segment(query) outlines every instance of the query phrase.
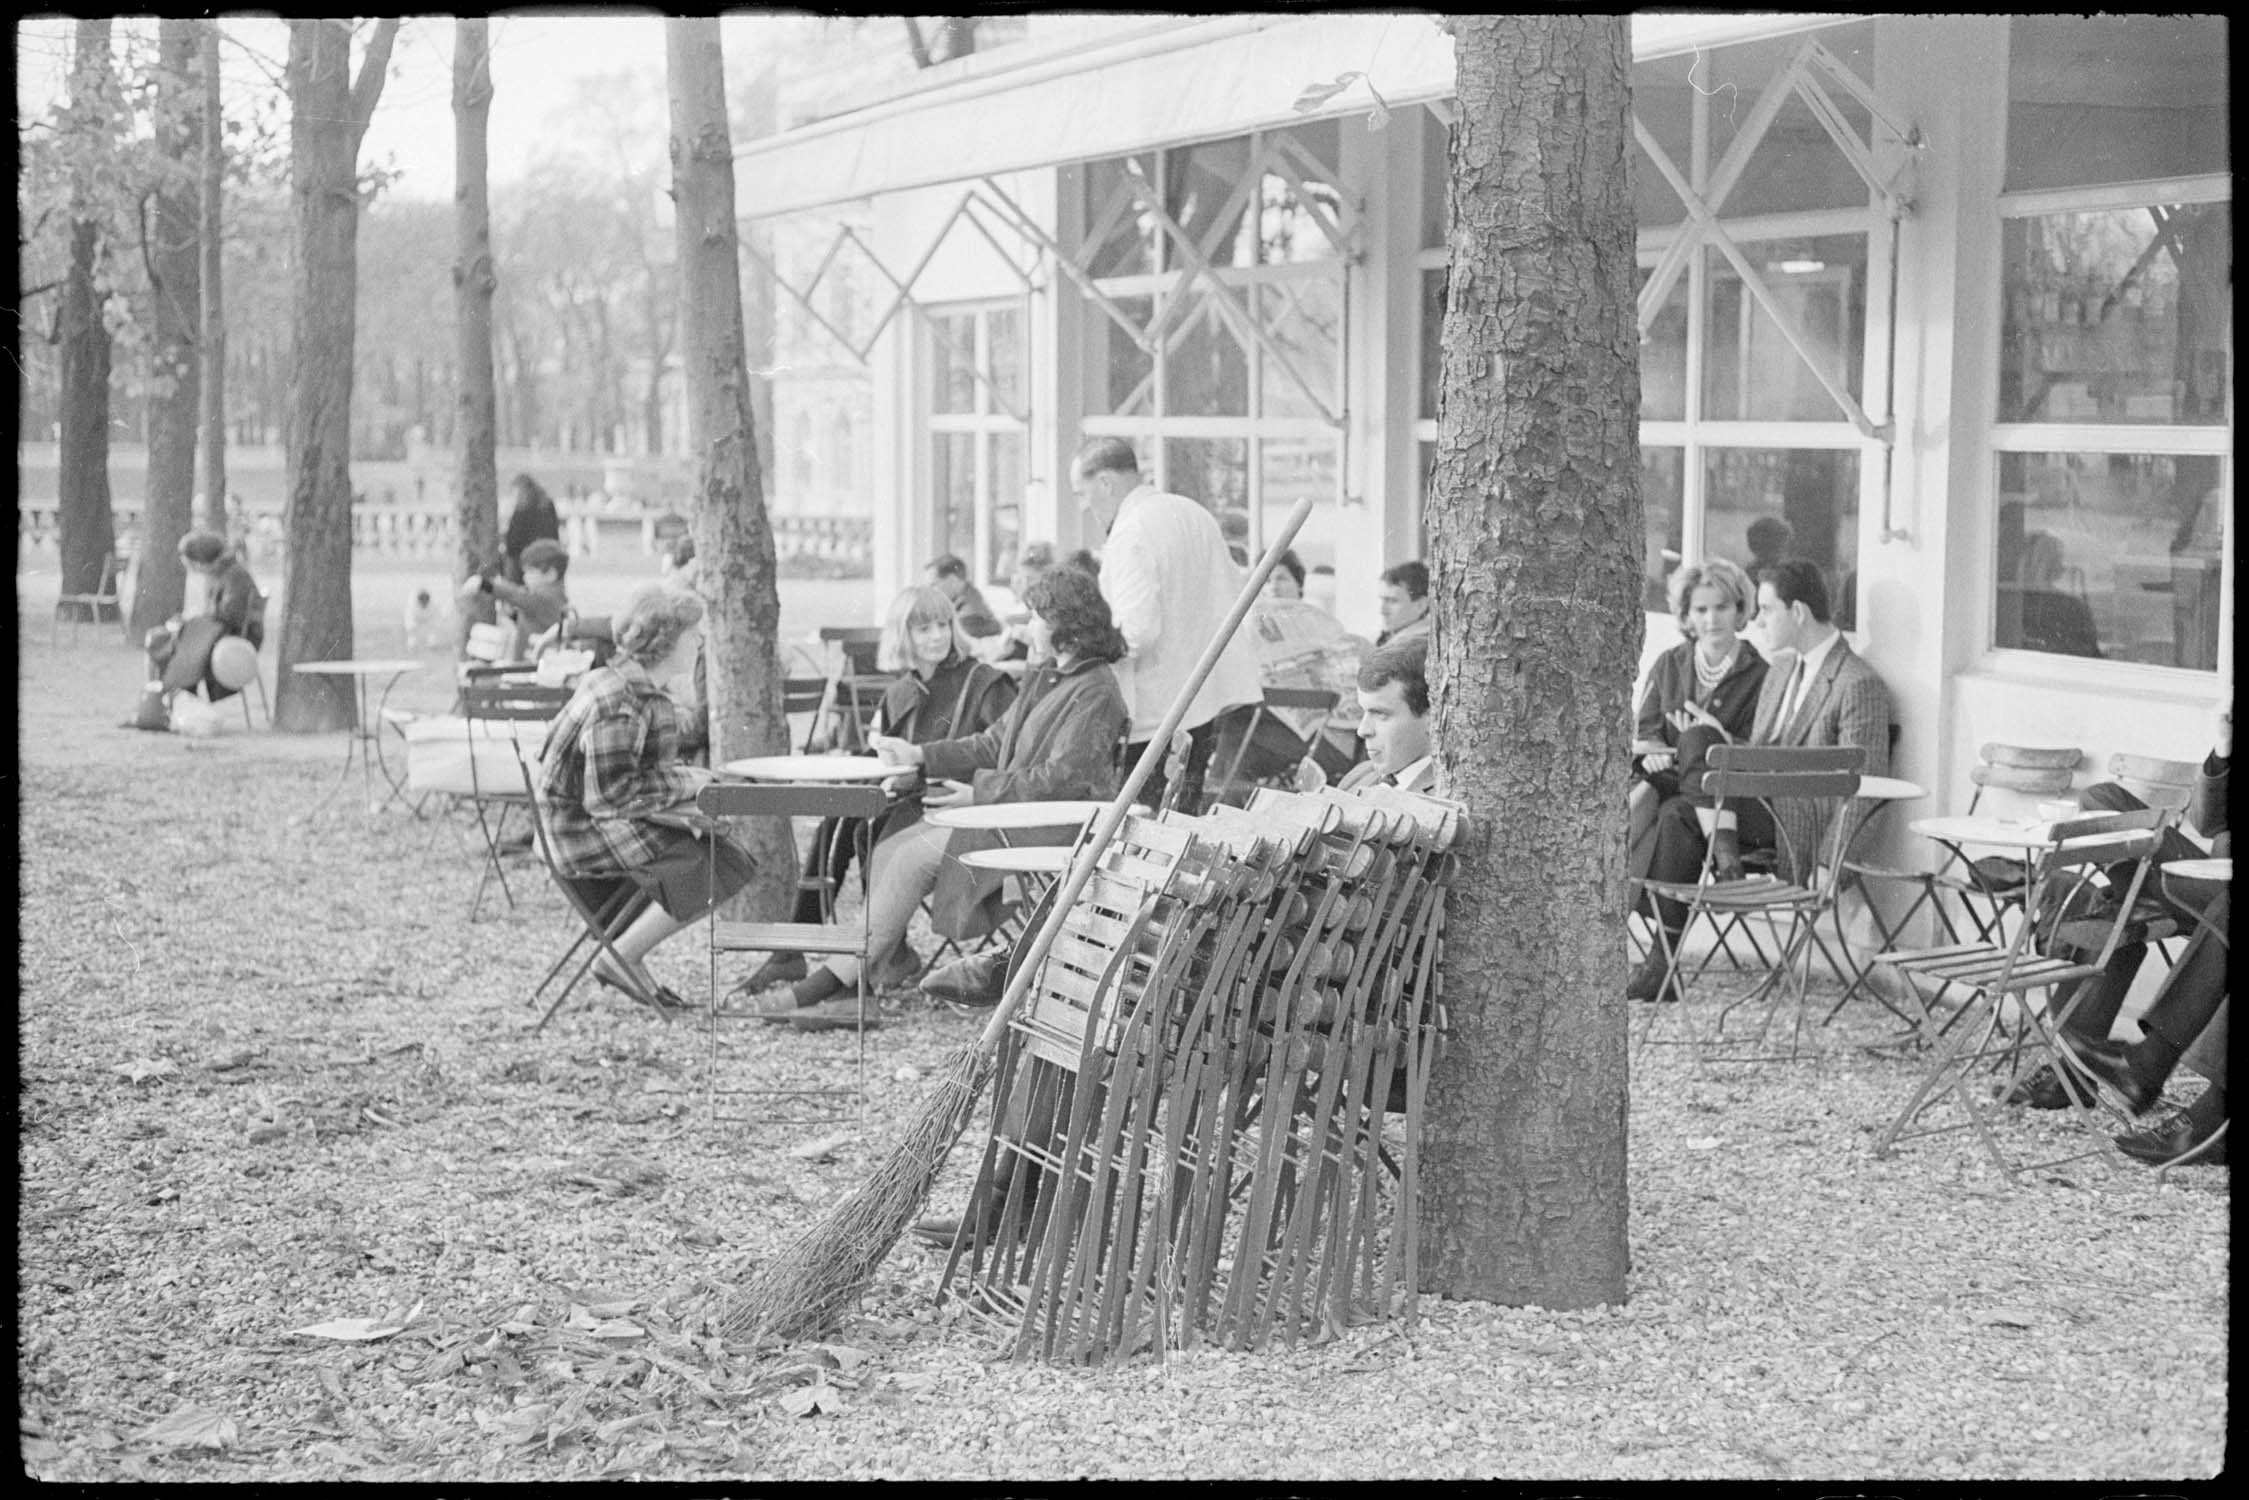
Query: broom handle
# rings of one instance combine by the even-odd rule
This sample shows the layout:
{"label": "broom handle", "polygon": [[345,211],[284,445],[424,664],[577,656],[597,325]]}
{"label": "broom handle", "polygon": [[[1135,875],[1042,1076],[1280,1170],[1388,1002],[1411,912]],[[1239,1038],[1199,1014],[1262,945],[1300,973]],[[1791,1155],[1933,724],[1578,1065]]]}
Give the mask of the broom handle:
{"label": "broom handle", "polygon": [[1218,632],[1211,639],[1110,805],[1101,812],[1091,837],[1079,849],[1025,960],[1017,966],[1000,1003],[976,1042],[979,1052],[994,1049],[1049,953],[1072,905],[1088,882],[1099,859],[1114,838],[1141,787],[1165,755],[1191,703],[1257,599],[1271,573],[1310,514],[1314,499],[1307,497],[1298,502],[1250,574]]}

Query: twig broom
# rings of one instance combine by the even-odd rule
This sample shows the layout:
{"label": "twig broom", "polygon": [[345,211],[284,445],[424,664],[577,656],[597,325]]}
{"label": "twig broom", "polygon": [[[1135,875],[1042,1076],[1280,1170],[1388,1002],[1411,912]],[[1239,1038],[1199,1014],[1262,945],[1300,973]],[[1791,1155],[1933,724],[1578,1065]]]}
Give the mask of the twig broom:
{"label": "twig broom", "polygon": [[839,1315],[857,1303],[876,1270],[920,1210],[990,1078],[1009,1021],[1029,992],[1071,909],[1149,776],[1165,756],[1187,710],[1311,511],[1311,498],[1299,501],[1250,574],[1227,616],[1195,665],[1119,791],[1075,856],[1063,886],[980,1036],[949,1054],[922,1107],[862,1184],[764,1266],[721,1317],[721,1332],[730,1340],[757,1342],[815,1337],[831,1329]]}

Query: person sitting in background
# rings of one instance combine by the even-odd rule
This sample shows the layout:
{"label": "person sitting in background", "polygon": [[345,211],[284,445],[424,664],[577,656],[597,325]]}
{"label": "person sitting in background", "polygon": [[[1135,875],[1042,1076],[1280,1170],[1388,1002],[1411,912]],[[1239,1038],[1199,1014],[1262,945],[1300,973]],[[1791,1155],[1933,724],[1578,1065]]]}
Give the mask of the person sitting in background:
{"label": "person sitting in background", "polygon": [[[2139,1115],[2152,1106],[2180,1060],[2212,1024],[2223,1027],[2229,980],[2229,948],[2200,930],[2196,913],[2151,871],[2145,885],[2192,938],[2140,1022],[2141,1039],[2130,1044],[2109,1035],[2149,950],[2144,932],[2118,945],[2104,969],[2053,1001],[2063,1020],[2059,1029],[2069,1060],[2087,1074],[2116,1088]],[[2117,1137],[2118,1148],[2145,1161],[2164,1162],[2205,1141],[2227,1120],[2222,1032],[2209,1051],[2221,1064],[2205,1092],[2180,1116],[2163,1124]],[[2230,693],[2215,709],[2211,751],[2202,764],[2187,808],[2187,821],[2211,842],[2211,855],[2230,857],[2229,791],[2231,734]],[[2048,1065],[2008,1093],[2007,1101],[2041,1109],[2061,1109],[2071,1102],[2062,1079]],[[2146,805],[2125,787],[2106,782],[2087,788],[2079,799],[2085,811],[2141,811]],[[2158,865],[2202,856],[2203,851],[2175,828],[2167,829],[2154,859]],[[2202,913],[2218,931],[2226,930],[2230,909],[2229,892],[2221,890]],[[2074,1078],[2067,1087],[2090,1103],[2090,1086]],[[2109,880],[2112,902],[2130,879]],[[2224,1162],[2224,1144],[2199,1160]]]}
{"label": "person sitting in background", "polygon": [[[1055,545],[1051,541],[1037,540],[1024,545],[1011,578],[1011,589],[1019,606],[1034,581],[1058,564]],[[1003,627],[1006,644],[995,659],[1007,661],[1028,660],[1030,645],[1027,610],[1021,610],[1017,616],[1005,622]]]}
{"label": "person sitting in background", "polygon": [[2086,601],[2057,587],[2066,568],[2061,542],[2049,532],[2033,531],[2023,537],[2019,563],[2014,578],[2002,578],[1997,597],[1994,644],[2086,658],[2102,658],[2096,622]]}
{"label": "person sitting in background", "polygon": [[231,636],[245,637],[253,647],[263,647],[265,600],[245,565],[221,535],[196,527],[182,537],[176,551],[191,580],[203,583],[203,609],[197,616],[176,616],[144,637],[147,682],[136,715],[122,727],[159,731],[169,728],[171,703],[177,695],[200,687],[209,701],[218,703],[234,692],[211,673],[212,651],[219,641]]}
{"label": "person sitting in background", "polygon": [[503,534],[500,574],[511,583],[525,583],[522,558],[526,550],[539,539],[559,543],[561,533],[559,513],[552,498],[536,480],[526,473],[519,472],[512,479],[513,500]]}
{"label": "person sitting in background", "polygon": [[568,551],[557,541],[543,538],[529,543],[520,558],[524,582],[514,583],[485,569],[463,581],[459,595],[464,601],[482,596],[496,597],[513,618],[512,632],[502,654],[505,661],[529,660],[536,638],[556,629],[570,609],[563,582],[569,563]]}
{"label": "person sitting in background", "polygon": [[1273,571],[1268,577],[1264,599],[1276,602],[1294,602],[1303,600],[1306,569],[1293,549],[1285,549],[1277,560]]}
{"label": "person sitting in background", "polygon": [[[899,674],[887,689],[870,727],[873,733],[921,745],[980,733],[1003,718],[1018,694],[1015,682],[1006,674],[972,656],[952,601],[932,585],[903,590],[889,610],[876,662],[883,670]],[[860,834],[856,820],[829,819],[820,824],[807,857],[805,875],[840,891]],[[751,995],[807,977],[808,967],[802,954],[774,954],[736,989]],[[921,820],[921,798],[911,792],[895,799],[874,824],[870,848],[905,832]],[[890,971],[878,973],[874,987],[911,978],[922,966],[902,941]],[[826,919],[819,889],[801,885],[793,921],[813,924]]]}
{"label": "person sitting in background", "polygon": [[1737,564],[1715,558],[1680,568],[1670,578],[1671,605],[1685,639],[1655,661],[1637,715],[1628,803],[1628,842],[1634,870],[1644,870],[1651,852],[1657,811],[1664,800],[1680,794],[1683,778],[1692,773],[1698,785],[1701,766],[1683,767],[1678,763],[1681,738],[1700,722],[1713,721],[1731,741],[1747,740],[1766,673],[1764,657],[1739,634],[1754,614],[1755,588]]}
{"label": "person sitting in background", "polygon": [[[1763,627],[1772,662],[1758,695],[1750,744],[1787,747],[1853,746],[1865,751],[1862,775],[1886,774],[1892,709],[1887,687],[1834,626],[1826,585],[1815,563],[1792,558],[1759,574],[1757,622]],[[1635,878],[1687,885],[1699,879],[1708,847],[1713,873],[1722,881],[1741,878],[1741,851],[1750,848],[1785,850],[1784,879],[1806,880],[1821,856],[1816,805],[1784,804],[1777,816],[1753,798],[1720,810],[1703,791],[1699,778],[1682,777],[1682,791],[1659,804],[1645,870],[1634,870]],[[1664,932],[1628,985],[1629,999],[1676,1000],[1679,996],[1668,964],[1685,924],[1686,908],[1668,897],[1652,897],[1642,890]],[[1711,744],[1730,738],[1722,726],[1699,719],[1682,737],[1676,758],[1681,766],[1700,764]]]}
{"label": "person sitting in background", "polygon": [[537,788],[555,864],[562,877],[590,883],[587,893],[597,907],[628,880],[651,900],[612,945],[625,966],[619,970],[604,953],[593,966],[597,981],[659,1010],[683,1008],[685,1002],[651,976],[643,963],[649,951],[742,889],[756,869],[748,852],[695,810],[694,801],[713,773],[683,763],[678,750],[678,714],[666,684],[690,670],[701,645],[703,605],[695,595],[654,583],[642,586],[615,619],[616,652],[610,665],[589,671],[550,727],[540,752]]}
{"label": "person sitting in background", "polygon": [[1787,558],[1793,541],[1793,528],[1784,518],[1772,515],[1763,515],[1750,522],[1744,538],[1751,556],[1747,570],[1753,574],[1778,564]]}
{"label": "person sitting in background", "polygon": [[1428,634],[1431,628],[1428,573],[1425,565],[1417,560],[1400,563],[1384,571],[1381,576],[1380,603],[1382,628],[1374,641],[1379,646]]}
{"label": "person sitting in background", "polygon": [[970,578],[967,563],[956,554],[946,553],[931,561],[928,566],[933,586],[944,592],[954,606],[962,632],[974,642],[1001,635],[1003,625]]}
{"label": "person sitting in background", "polygon": [[[1338,789],[1348,791],[1375,784],[1387,784],[1418,792],[1436,791],[1436,762],[1428,717],[1429,700],[1426,676],[1429,641],[1420,636],[1376,647],[1364,661],[1358,673],[1356,694],[1360,717],[1359,735],[1367,745],[1367,759],[1343,777]],[[1300,783],[1300,789],[1311,790],[1320,782]]]}
{"label": "person sitting in background", "polygon": [[[1338,695],[1335,707],[1327,713],[1314,709],[1267,710],[1260,715],[1254,706],[1230,711],[1222,718],[1211,764],[1234,772],[1234,783],[1217,793],[1230,798],[1255,783],[1288,777],[1308,754],[1317,758],[1328,778],[1342,777],[1360,757],[1361,743],[1356,733],[1360,718],[1352,702],[1353,685],[1369,643],[1350,633],[1330,614],[1300,594],[1304,567],[1293,551],[1285,551],[1243,629],[1256,649],[1261,687],[1328,690]],[[1241,737],[1254,727],[1254,736],[1245,750]]]}

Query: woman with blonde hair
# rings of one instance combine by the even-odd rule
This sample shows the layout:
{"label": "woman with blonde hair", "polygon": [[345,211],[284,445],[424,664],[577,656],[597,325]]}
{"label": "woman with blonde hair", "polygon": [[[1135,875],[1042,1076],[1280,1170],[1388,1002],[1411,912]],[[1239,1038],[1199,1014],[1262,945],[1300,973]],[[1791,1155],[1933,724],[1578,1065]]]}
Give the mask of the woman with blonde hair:
{"label": "woman with blonde hair", "polygon": [[1645,856],[1651,852],[1655,813],[1663,800],[1680,792],[1683,776],[1699,775],[1702,767],[1680,765],[1679,748],[1682,732],[1699,723],[1717,726],[1731,742],[1748,740],[1768,663],[1740,633],[1755,613],[1756,589],[1743,569],[1727,559],[1714,558],[1679,568],[1670,579],[1670,601],[1685,639],[1655,661],[1636,719],[1630,799],[1629,846],[1635,874],[1645,874]]}
{"label": "woman with blonde hair", "polygon": [[595,907],[614,896],[619,880],[636,885],[649,902],[612,944],[626,968],[617,970],[604,955],[593,968],[597,981],[657,1009],[685,1008],[681,998],[650,976],[643,961],[652,949],[742,889],[756,869],[748,852],[695,812],[694,797],[713,779],[710,771],[684,763],[679,754],[679,712],[665,685],[691,670],[701,643],[702,602],[693,594],[652,583],[641,587],[614,621],[616,645],[610,664],[590,671],[550,728],[540,754],[538,789],[556,865],[563,878],[588,882]]}

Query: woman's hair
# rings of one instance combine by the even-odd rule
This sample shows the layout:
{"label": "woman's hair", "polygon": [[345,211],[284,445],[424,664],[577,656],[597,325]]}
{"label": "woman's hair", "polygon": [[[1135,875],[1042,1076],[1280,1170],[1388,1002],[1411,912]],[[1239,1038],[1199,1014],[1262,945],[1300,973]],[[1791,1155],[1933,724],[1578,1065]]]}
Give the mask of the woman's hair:
{"label": "woman's hair", "polygon": [[698,595],[659,583],[646,584],[636,590],[623,610],[612,619],[616,655],[650,666],[672,653],[686,632],[702,620],[705,609]]}
{"label": "woman's hair", "polygon": [[1674,572],[1670,581],[1670,600],[1674,614],[1683,632],[1691,638],[1695,633],[1689,617],[1694,590],[1703,587],[1718,588],[1738,610],[1740,623],[1745,626],[1755,611],[1756,591],[1744,569],[1725,558],[1709,558],[1698,564],[1687,564]]}
{"label": "woman's hair", "polygon": [[949,626],[954,654],[966,654],[968,647],[954,603],[942,590],[933,585],[917,585],[904,590],[893,600],[886,617],[876,656],[877,669],[888,672],[910,671],[915,659],[911,639],[913,628],[938,621]]}
{"label": "woman's hair", "polygon": [[215,532],[201,528],[193,528],[183,535],[178,544],[178,554],[182,561],[200,568],[210,569],[225,556],[229,549],[225,538]]}
{"label": "woman's hair", "polygon": [[1029,585],[1023,602],[1046,622],[1057,654],[1067,653],[1113,663],[1124,656],[1127,645],[1093,576],[1074,567],[1054,568]]}
{"label": "woman's hair", "polygon": [[1022,587],[1027,587],[1029,582],[1055,566],[1057,561],[1055,543],[1045,540],[1027,542],[1022,548],[1014,572],[1014,578]]}
{"label": "woman's hair", "polygon": [[1070,553],[1063,561],[1062,565],[1076,569],[1091,577],[1098,577],[1100,570],[1100,560],[1090,549],[1080,548]]}
{"label": "woman's hair", "polygon": [[1285,549],[1277,561],[1277,570],[1291,574],[1301,594],[1305,582],[1306,570],[1303,564],[1293,549]]}
{"label": "woman's hair", "polygon": [[540,483],[527,473],[518,472],[511,481],[515,491],[514,509],[520,510],[531,504],[552,507],[553,501]]}

